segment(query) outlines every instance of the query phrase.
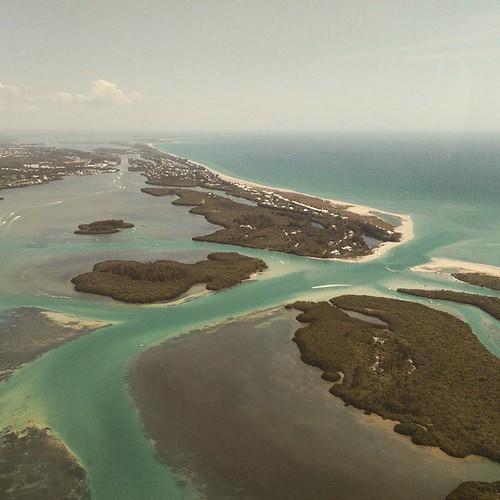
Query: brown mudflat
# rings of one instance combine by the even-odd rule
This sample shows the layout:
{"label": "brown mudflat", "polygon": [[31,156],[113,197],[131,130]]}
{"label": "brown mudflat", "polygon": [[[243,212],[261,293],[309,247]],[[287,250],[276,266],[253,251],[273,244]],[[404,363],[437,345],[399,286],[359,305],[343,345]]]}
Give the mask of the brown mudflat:
{"label": "brown mudflat", "polygon": [[0,381],[7,379],[16,369],[27,363],[32,361],[44,353],[64,343],[75,339],[104,326],[102,322],[89,322],[88,326],[80,323],[78,318],[66,317],[66,324],[53,322],[46,316],[48,312],[37,308],[22,307],[17,309],[7,311],[2,313],[0,325]]}
{"label": "brown mudflat", "polygon": [[193,264],[188,264],[170,260],[160,260],[153,262],[121,261],[106,261],[96,264],[91,272],[81,274],[72,279],[76,290],[110,297],[120,301],[132,303],[150,303],[175,299],[197,284],[206,284],[207,290],[219,290],[233,286],[251,277],[253,273],[264,271],[268,267],[263,260],[234,253],[212,253],[207,256],[207,260],[197,262]]}
{"label": "brown mudflat", "polygon": [[29,427],[18,433],[6,430],[0,437],[0,499],[7,500],[90,500],[85,471],[74,457],[59,440],[48,433],[46,429],[40,429],[36,427]]}
{"label": "brown mudflat", "polygon": [[447,493],[464,480],[492,481],[500,471],[495,464],[479,459],[455,459],[425,447],[417,447],[401,436],[380,425],[378,417],[366,416],[328,393],[329,384],[321,380],[317,369],[303,363],[291,338],[298,325],[291,311],[282,311],[254,316],[221,325],[207,331],[196,332],[170,340],[139,355],[131,365],[128,376],[129,385],[147,434],[153,441],[159,457],[177,472],[195,483],[204,498],[211,500],[231,499],[304,500],[443,500]]}

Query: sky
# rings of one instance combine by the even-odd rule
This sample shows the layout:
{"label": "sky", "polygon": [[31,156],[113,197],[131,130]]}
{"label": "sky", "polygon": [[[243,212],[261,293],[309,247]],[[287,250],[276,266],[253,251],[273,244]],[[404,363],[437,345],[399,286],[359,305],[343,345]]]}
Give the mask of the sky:
{"label": "sky", "polygon": [[500,131],[500,1],[396,0],[134,0],[0,0],[0,130],[29,129],[183,131]]}

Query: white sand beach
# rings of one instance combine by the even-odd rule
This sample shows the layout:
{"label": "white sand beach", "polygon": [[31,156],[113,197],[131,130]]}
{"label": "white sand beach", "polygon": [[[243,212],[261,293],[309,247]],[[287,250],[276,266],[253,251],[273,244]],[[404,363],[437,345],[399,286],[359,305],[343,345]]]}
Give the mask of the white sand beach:
{"label": "white sand beach", "polygon": [[[190,162],[209,171],[218,176],[223,180],[234,184],[243,188],[248,187],[272,192],[273,193],[292,193],[303,196],[310,196],[322,201],[330,203],[334,208],[343,208],[354,214],[368,216],[377,216],[376,213],[394,216],[400,219],[400,224],[395,227],[395,231],[401,233],[401,240],[397,242],[384,242],[377,247],[373,249],[372,254],[351,259],[344,259],[332,257],[323,260],[335,260],[345,262],[364,262],[379,258],[388,251],[409,241],[414,237],[413,228],[413,221],[410,215],[390,212],[385,211],[366,206],[328,198],[328,199],[290,189],[279,188],[238,178],[224,174],[202,163],[189,159]],[[152,143],[147,145],[159,152],[179,156],[172,153],[156,148]]]}
{"label": "white sand beach", "polygon": [[473,262],[441,258],[432,258],[430,262],[413,267],[411,270],[417,272],[427,272],[450,275],[453,273],[468,273],[466,272],[483,273],[500,277],[500,267],[478,263],[473,263]]}
{"label": "white sand beach", "polygon": [[97,320],[84,319],[64,313],[52,311],[41,311],[41,314],[47,319],[56,325],[80,331],[81,330],[92,330],[110,326],[111,323]]}

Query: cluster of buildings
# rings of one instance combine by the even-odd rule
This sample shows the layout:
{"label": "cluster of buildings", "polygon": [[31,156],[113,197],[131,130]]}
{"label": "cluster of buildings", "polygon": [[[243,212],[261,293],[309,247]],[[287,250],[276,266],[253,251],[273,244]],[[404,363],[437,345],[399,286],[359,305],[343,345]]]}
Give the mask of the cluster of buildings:
{"label": "cluster of buildings", "polygon": [[0,189],[14,188],[42,184],[61,179],[65,176],[80,176],[115,172],[119,170],[120,159],[117,155],[82,151],[60,148],[26,144],[0,144]]}

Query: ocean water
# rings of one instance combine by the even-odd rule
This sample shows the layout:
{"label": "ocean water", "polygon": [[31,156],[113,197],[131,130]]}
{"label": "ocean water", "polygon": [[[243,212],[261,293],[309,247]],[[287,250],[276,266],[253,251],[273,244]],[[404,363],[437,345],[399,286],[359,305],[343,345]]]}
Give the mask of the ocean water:
{"label": "ocean water", "polygon": [[[192,236],[214,230],[204,219],[188,214],[185,208],[172,206],[168,198],[154,198],[138,192],[145,179],[138,173],[123,172],[84,178],[70,178],[58,183],[2,193],[6,200],[0,201],[0,310],[24,306],[36,306],[114,322],[114,325],[56,349],[21,370],[0,388],[0,425],[24,425],[30,420],[49,425],[59,434],[87,468],[94,499],[160,499],[191,498],[196,494],[176,481],[175,474],[156,460],[152,444],[146,439],[126,386],[127,365],[135,355],[157,342],[235,317],[304,297],[325,298],[344,293],[371,293],[395,296],[397,286],[447,286],[461,291],[471,287],[436,275],[414,273],[407,269],[438,256],[500,266],[500,140],[492,136],[389,137],[276,135],[272,136],[238,136],[186,137],[156,145],[160,148],[195,159],[238,177],[412,215],[416,238],[375,260],[361,264],[321,261],[244,248],[237,251],[265,259],[271,270],[261,278],[219,293],[205,295],[175,306],[137,307],[74,292],[68,280],[104,258],[177,258],[190,262],[227,247],[191,241]],[[446,303],[433,304],[468,320],[483,345],[500,356],[500,323],[474,308]],[[78,223],[109,217],[123,218],[136,224],[136,229],[98,238],[72,235]],[[500,465],[473,458],[460,462],[465,478],[491,480],[500,477]],[[439,468],[443,457],[430,448],[409,447],[427,463]],[[338,283],[346,286],[318,289],[313,287]],[[424,473],[415,480],[425,483]],[[357,434],[354,419],[351,432]]]}

